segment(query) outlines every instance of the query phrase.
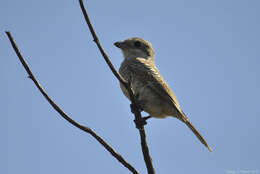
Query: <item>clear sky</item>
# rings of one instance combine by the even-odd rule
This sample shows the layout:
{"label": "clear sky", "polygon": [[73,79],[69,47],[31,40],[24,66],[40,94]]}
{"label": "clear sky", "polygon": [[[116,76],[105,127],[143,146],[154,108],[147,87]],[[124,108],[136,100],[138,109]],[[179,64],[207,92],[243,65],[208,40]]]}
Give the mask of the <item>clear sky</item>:
{"label": "clear sky", "polygon": [[[204,147],[184,124],[173,118],[149,120],[146,127],[147,139],[156,173],[160,174],[181,173],[219,174],[232,173],[260,173],[260,133],[259,129],[260,117],[259,105],[260,73],[260,0],[183,0],[165,1],[133,0],[129,1],[115,0],[106,1],[88,0],[85,4],[94,26],[102,44],[118,70],[123,59],[121,51],[112,44],[130,37],[141,37],[151,42],[156,52],[156,63],[162,74],[177,96],[182,108],[213,149],[212,154]],[[134,117],[130,112],[129,103],[120,90],[118,81],[113,76],[94,43],[83,17],[77,0],[63,1],[46,0],[42,1],[28,0],[22,1],[15,0],[0,2],[0,78],[1,84],[0,135],[1,139],[0,152],[0,174],[33,174],[60,173],[65,174],[78,173],[115,173],[126,174],[131,173],[119,163],[98,143],[89,135],[74,127],[60,117],[51,107],[36,88],[19,62],[4,32],[10,30],[26,60],[39,81],[56,103],[75,120],[93,129],[110,144],[141,173],[146,173],[140,145],[139,134],[133,122]]]}

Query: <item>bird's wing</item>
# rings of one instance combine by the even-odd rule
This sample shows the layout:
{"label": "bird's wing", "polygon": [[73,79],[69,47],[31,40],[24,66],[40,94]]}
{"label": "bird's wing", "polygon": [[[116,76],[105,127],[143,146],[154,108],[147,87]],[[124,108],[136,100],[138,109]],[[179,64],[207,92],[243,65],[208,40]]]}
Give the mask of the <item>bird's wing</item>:
{"label": "bird's wing", "polygon": [[159,71],[153,62],[147,60],[142,58],[137,58],[134,64],[131,64],[130,68],[132,69],[132,73],[134,73],[134,77],[144,81],[142,82],[144,83],[152,89],[159,95],[163,98],[169,103],[173,104],[180,113],[182,112],[179,104],[176,97],[166,82],[161,75]]}

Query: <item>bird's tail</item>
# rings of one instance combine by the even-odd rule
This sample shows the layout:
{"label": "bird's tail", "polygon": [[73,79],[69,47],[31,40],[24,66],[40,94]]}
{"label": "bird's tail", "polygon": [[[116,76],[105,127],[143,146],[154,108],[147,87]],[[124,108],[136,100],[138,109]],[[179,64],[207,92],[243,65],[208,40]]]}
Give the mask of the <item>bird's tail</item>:
{"label": "bird's tail", "polygon": [[208,145],[206,141],[199,132],[191,123],[187,117],[183,112],[182,114],[183,116],[180,120],[184,122],[192,131],[197,137],[201,142],[203,144],[208,148],[211,153],[212,151],[212,150],[210,146]]}

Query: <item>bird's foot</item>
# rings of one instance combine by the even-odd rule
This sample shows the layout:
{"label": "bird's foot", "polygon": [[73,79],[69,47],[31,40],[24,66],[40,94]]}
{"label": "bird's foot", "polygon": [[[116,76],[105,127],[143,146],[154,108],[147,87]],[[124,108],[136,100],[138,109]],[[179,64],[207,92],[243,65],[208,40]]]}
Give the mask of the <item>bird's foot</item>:
{"label": "bird's foot", "polygon": [[136,128],[139,129],[143,128],[143,126],[147,124],[146,120],[142,118],[139,120],[140,119],[136,120],[136,118],[134,121],[136,125]]}
{"label": "bird's foot", "polygon": [[151,118],[151,116],[150,116],[141,117],[145,120],[147,120]]}
{"label": "bird's foot", "polygon": [[141,119],[140,120],[136,120],[136,118],[134,121],[136,125],[136,128],[140,129],[142,127],[147,124],[146,120],[150,118],[151,118],[151,116],[147,116],[145,117],[141,117]]}

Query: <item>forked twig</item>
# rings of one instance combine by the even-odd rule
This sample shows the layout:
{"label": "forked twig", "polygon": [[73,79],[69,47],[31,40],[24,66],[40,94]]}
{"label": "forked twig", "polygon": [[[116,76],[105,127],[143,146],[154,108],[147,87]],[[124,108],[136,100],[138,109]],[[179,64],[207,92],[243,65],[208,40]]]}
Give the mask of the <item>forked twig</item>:
{"label": "forked twig", "polygon": [[112,72],[120,82],[121,83],[123,84],[128,91],[132,105],[133,110],[135,117],[135,121],[137,129],[138,128],[141,140],[141,143],[143,155],[148,173],[149,174],[155,174],[155,173],[152,162],[149,152],[149,149],[146,140],[146,136],[144,128],[145,127],[141,124],[140,124],[143,120],[140,111],[139,106],[136,101],[132,90],[131,89],[130,84],[124,80],[114,67],[111,62],[100,43],[98,38],[91,23],[88,15],[84,6],[83,1],[84,0],[79,0],[80,6],[86,22],[88,26],[93,37],[94,41],[99,49],[102,55],[110,68]]}
{"label": "forked twig", "polygon": [[55,102],[51,99],[41,86],[33,74],[30,69],[16,45],[15,41],[14,41],[10,32],[6,32],[7,35],[11,43],[13,48],[17,55],[20,61],[27,72],[29,76],[29,77],[34,83],[40,91],[42,94],[51,105],[63,118],[76,127],[87,133],[88,133],[94,137],[98,142],[104,146],[106,150],[110,152],[112,156],[113,156],[122,164],[127,168],[134,174],[139,174],[133,166],[132,166],[119,154],[107,143],[91,129],[88,127],[81,125],[75,121],[70,118]]}

